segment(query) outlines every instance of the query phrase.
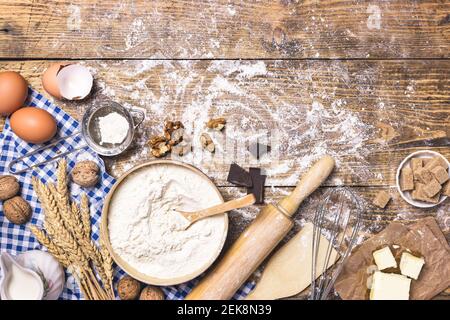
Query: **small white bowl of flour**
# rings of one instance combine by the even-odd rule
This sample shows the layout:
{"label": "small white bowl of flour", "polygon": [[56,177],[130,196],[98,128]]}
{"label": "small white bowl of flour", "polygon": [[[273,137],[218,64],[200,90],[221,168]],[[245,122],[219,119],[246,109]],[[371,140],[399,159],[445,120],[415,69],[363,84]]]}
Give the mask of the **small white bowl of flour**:
{"label": "small white bowl of flour", "polygon": [[202,273],[215,261],[223,247],[228,232],[228,219],[226,214],[206,218],[197,222],[185,230],[185,219],[175,210],[190,211],[198,210],[222,203],[223,199],[217,188],[208,177],[195,168],[185,164],[169,160],[159,160],[134,168],[123,176],[116,184],[108,196],[104,208],[102,226],[102,234],[116,263],[130,275],[146,283],[156,285],[175,285],[191,280]]}

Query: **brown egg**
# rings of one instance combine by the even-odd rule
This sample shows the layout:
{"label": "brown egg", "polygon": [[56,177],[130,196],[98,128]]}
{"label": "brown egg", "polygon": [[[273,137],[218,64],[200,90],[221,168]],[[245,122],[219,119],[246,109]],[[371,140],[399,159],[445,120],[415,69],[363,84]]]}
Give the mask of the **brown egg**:
{"label": "brown egg", "polygon": [[12,114],[10,120],[11,128],[16,135],[27,142],[38,144],[46,142],[53,138],[57,129],[55,120],[50,113],[42,109],[34,107],[25,107]]}
{"label": "brown egg", "polygon": [[0,72],[0,114],[5,116],[9,115],[18,109],[23,106],[28,94],[28,89],[26,80],[18,73],[12,71]]}
{"label": "brown egg", "polygon": [[69,64],[70,63],[59,62],[51,65],[50,66],[44,73],[42,79],[42,84],[44,88],[49,94],[55,98],[59,99],[63,99],[62,98],[59,87],[57,83],[56,77],[59,71],[65,66]]}

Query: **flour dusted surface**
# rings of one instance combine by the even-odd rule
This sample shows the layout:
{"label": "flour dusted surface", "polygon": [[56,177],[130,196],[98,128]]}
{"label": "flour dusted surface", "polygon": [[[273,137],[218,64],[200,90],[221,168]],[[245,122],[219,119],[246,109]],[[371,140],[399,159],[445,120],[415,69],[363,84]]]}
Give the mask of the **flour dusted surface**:
{"label": "flour dusted surface", "polygon": [[182,216],[173,211],[175,210],[192,211],[208,207],[220,203],[220,199],[214,188],[201,176],[183,167],[175,165],[151,165],[135,172],[125,179],[116,190],[111,202],[109,214],[109,231],[110,241],[114,251],[126,262],[141,273],[161,279],[166,279],[185,276],[192,273],[201,272],[205,264],[215,258],[223,245],[224,231],[226,223],[222,215],[201,220],[186,230],[183,230],[186,222]]}

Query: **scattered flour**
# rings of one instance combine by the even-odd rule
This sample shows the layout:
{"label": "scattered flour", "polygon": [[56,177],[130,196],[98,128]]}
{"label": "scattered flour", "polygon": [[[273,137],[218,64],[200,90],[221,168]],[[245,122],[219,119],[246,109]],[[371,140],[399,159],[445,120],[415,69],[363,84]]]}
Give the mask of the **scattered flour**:
{"label": "scattered flour", "polygon": [[81,9],[79,6],[71,4],[67,8],[69,15],[67,19],[67,29],[70,31],[77,31],[81,30]]}
{"label": "scattered flour", "polygon": [[225,76],[229,76],[236,73],[236,79],[252,78],[256,76],[264,76],[268,74],[266,67],[265,61],[260,61],[248,63],[244,63],[241,61],[217,60],[211,62],[211,64],[207,70],[213,72],[220,72]]}
{"label": "scattered flour", "polygon": [[236,14],[236,10],[235,7],[231,6],[233,5],[228,5],[227,7],[227,11],[230,16],[234,16]]}
{"label": "scattered flour", "polygon": [[[125,61],[126,67],[117,66],[127,77],[140,79],[120,85],[115,84],[115,91],[109,90],[107,84],[101,84],[106,95],[112,93],[111,98],[132,100],[131,105],[147,109],[147,119],[152,123],[138,130],[139,142],[133,150],[127,168],[147,158],[148,148],[145,142],[149,137],[160,132],[164,119],[181,120],[190,136],[195,151],[185,156],[180,160],[196,165],[215,179],[224,179],[217,174],[234,160],[244,166],[257,165],[263,167],[268,175],[267,184],[280,186],[295,185],[300,175],[316,160],[327,153],[336,158],[339,169],[354,175],[356,179],[365,180],[376,177],[377,173],[365,169],[366,157],[372,150],[368,142],[376,130],[348,107],[346,99],[334,99],[335,89],[329,89],[319,86],[313,80],[321,67],[338,81],[350,82],[349,72],[344,64],[338,62],[324,66],[319,63],[307,64],[301,72],[287,69],[289,82],[281,84],[271,80],[273,76],[265,61],[230,61],[226,60],[204,61],[175,61],[148,60],[144,61]],[[202,152],[198,142],[199,137],[205,130],[204,125],[210,118],[222,116],[228,120],[224,133],[211,132],[212,139],[216,142],[217,152],[213,155]],[[270,144],[273,151],[257,160],[248,151],[250,144],[257,141]],[[350,163],[349,159],[361,162],[361,166],[356,173],[344,165]],[[285,62],[274,60],[272,68],[286,68]],[[347,182],[338,177],[333,183],[340,185]],[[295,97],[286,88],[296,88]],[[365,92],[369,89],[364,86],[360,89]],[[175,104],[184,107],[180,108],[172,108]],[[261,92],[262,87],[267,89]]]}
{"label": "scattered flour", "polygon": [[133,48],[146,41],[147,36],[145,23],[142,18],[137,18],[132,22],[131,27],[131,32],[126,36],[125,41],[125,46],[126,50],[129,50]]}
{"label": "scattered flour", "polygon": [[381,11],[379,6],[371,4],[372,5],[369,5],[367,9],[367,13],[370,14],[367,20],[367,28],[370,30],[375,29],[380,30],[381,26]]}

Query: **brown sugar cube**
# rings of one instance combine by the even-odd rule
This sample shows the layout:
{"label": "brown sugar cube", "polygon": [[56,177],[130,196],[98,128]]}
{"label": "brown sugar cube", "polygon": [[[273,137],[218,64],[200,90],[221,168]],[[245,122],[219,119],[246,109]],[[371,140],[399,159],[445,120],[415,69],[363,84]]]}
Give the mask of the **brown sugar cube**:
{"label": "brown sugar cube", "polygon": [[431,197],[425,197],[423,201],[425,202],[432,203],[434,204],[439,203],[440,197],[440,193],[436,194],[435,196]]}
{"label": "brown sugar cube", "polygon": [[413,190],[414,188],[414,181],[412,169],[411,169],[408,165],[401,170],[400,177],[400,187],[401,191],[406,191]]}
{"label": "brown sugar cube", "polygon": [[438,166],[434,168],[431,171],[435,178],[440,184],[444,184],[448,179],[449,181],[449,175],[445,169],[443,168],[445,167]]}
{"label": "brown sugar cube", "polygon": [[412,158],[411,161],[411,166],[413,171],[423,167],[424,166],[423,161],[426,159],[420,158]]}
{"label": "brown sugar cube", "polygon": [[441,166],[446,170],[448,170],[448,164],[446,160],[441,157],[437,157],[437,161],[440,163],[440,167]]}
{"label": "brown sugar cube", "polygon": [[435,157],[423,167],[426,169],[431,170],[436,167],[438,166],[442,166],[446,171],[448,168],[446,161],[443,158],[439,157]]}
{"label": "brown sugar cube", "polygon": [[412,158],[410,164],[411,162],[411,167],[414,175],[414,179],[417,181],[418,180],[417,171],[423,167],[423,159],[421,158]]}
{"label": "brown sugar cube", "polygon": [[439,182],[435,179],[432,179],[430,182],[423,187],[423,190],[426,196],[431,198],[432,197],[439,193],[441,191],[442,187]]}
{"label": "brown sugar cube", "polygon": [[423,167],[424,166],[425,166],[430,163],[433,159],[434,158],[422,158]]}
{"label": "brown sugar cube", "polygon": [[446,196],[450,196],[450,180],[448,181],[443,185],[442,194]]}
{"label": "brown sugar cube", "polygon": [[420,201],[423,201],[424,196],[423,193],[423,188],[424,184],[423,184],[419,182],[415,183],[415,188],[411,193],[411,195],[412,199]]}
{"label": "brown sugar cube", "polygon": [[434,178],[433,174],[429,170],[424,167],[419,169],[415,172],[415,176],[416,176],[418,181],[424,184],[426,184],[433,180]]}
{"label": "brown sugar cube", "polygon": [[430,198],[425,194],[423,188],[424,190],[425,185],[419,182],[414,186],[416,186],[415,190],[412,191],[411,195],[412,199],[425,202],[432,203],[438,203],[440,198],[440,197],[439,193],[435,195],[436,196]]}
{"label": "brown sugar cube", "polygon": [[439,203],[440,199],[440,193],[437,193],[436,195],[430,198],[430,197],[425,198],[424,201],[429,203],[433,203],[434,204]]}
{"label": "brown sugar cube", "polygon": [[381,208],[385,208],[387,204],[391,198],[389,194],[385,191],[381,190],[376,196],[373,201],[373,204]]}

